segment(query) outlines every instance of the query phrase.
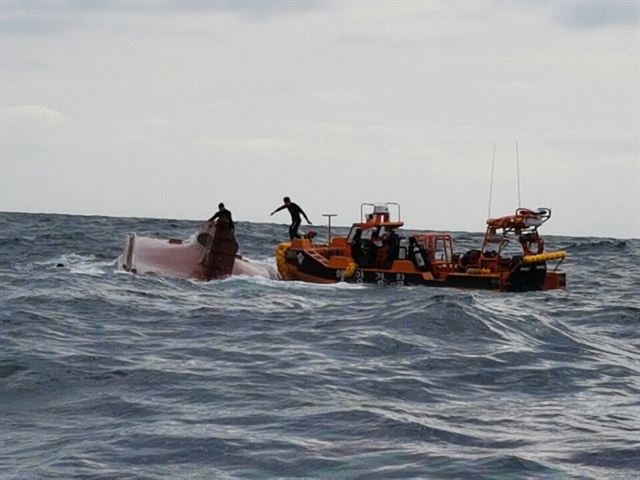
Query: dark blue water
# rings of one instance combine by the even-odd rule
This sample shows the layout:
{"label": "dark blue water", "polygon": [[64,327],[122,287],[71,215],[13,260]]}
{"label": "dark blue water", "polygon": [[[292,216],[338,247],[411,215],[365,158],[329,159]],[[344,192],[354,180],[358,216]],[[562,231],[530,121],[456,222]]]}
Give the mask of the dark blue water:
{"label": "dark blue water", "polygon": [[[239,277],[206,283],[116,272],[114,264],[127,232],[186,238],[198,225],[185,221],[15,214],[0,214],[0,477],[4,479],[47,478],[284,478],[630,478],[640,477],[640,240],[547,237],[548,248],[568,250],[567,291],[500,293],[419,287],[327,286]],[[286,226],[239,223],[237,231],[242,253],[255,260],[273,261],[274,248],[286,235]],[[478,246],[479,234],[455,234],[459,251]]]}

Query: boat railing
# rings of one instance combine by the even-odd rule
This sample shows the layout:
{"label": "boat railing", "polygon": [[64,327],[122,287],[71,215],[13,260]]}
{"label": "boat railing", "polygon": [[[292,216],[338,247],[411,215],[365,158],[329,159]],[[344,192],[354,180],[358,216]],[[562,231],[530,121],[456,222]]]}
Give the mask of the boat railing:
{"label": "boat railing", "polygon": [[[401,220],[401,211],[400,204],[396,202],[372,203],[367,202],[363,202],[360,207],[360,216],[361,222],[366,223],[368,215],[385,215],[390,218],[389,207],[395,208],[397,212],[397,221],[400,222]],[[371,207],[371,212],[365,215],[365,207]]]}

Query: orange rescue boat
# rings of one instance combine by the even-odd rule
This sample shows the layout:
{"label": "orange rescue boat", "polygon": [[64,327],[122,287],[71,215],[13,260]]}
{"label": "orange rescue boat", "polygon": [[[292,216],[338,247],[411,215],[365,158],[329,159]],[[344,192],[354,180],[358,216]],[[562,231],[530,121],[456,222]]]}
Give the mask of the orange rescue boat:
{"label": "orange rescue boat", "polygon": [[[487,220],[487,228],[481,248],[461,254],[454,253],[451,234],[426,232],[406,235],[398,231],[404,224],[400,219],[400,206],[396,203],[375,204],[362,203],[360,222],[353,224],[348,235],[331,237],[329,229],[329,244],[317,244],[309,236],[282,243],[277,247],[276,256],[279,273],[283,279],[322,283],[340,282],[409,285],[422,285],[436,287],[454,287],[503,291],[523,291],[557,289],[566,287],[566,275],[557,269],[567,255],[565,251],[545,252],[543,239],[539,236],[538,228],[550,218],[551,210],[547,208],[532,210],[520,208],[513,215]],[[395,220],[391,218],[390,210],[396,210]]]}

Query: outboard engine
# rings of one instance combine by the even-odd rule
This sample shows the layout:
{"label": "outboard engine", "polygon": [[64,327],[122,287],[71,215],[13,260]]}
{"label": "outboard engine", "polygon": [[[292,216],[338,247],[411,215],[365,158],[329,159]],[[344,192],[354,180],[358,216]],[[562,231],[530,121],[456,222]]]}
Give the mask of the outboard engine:
{"label": "outboard engine", "polygon": [[[198,236],[198,240],[205,248],[204,256],[202,264],[205,280],[222,278],[231,275],[235,261],[238,249],[238,245],[229,223],[219,219],[214,226],[209,227],[207,233],[202,233]],[[205,239],[205,242],[200,241]]]}

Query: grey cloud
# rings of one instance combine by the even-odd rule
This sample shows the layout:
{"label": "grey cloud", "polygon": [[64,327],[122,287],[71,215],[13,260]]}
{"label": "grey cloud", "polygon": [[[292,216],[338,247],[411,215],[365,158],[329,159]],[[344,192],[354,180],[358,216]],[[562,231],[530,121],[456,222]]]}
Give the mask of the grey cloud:
{"label": "grey cloud", "polygon": [[559,21],[568,26],[581,29],[589,29],[613,26],[628,26],[637,25],[639,4],[635,1],[595,1],[572,2],[568,2],[560,5],[556,15]]}
{"label": "grey cloud", "polygon": [[66,31],[73,28],[82,23],[82,18],[76,15],[72,16],[68,15],[63,8],[57,8],[62,5],[57,2],[46,3],[42,2],[22,3],[6,2],[0,10],[0,32],[6,33],[23,34],[54,34]]}
{"label": "grey cloud", "polygon": [[326,2],[319,0],[312,1],[276,0],[216,0],[212,1],[194,0],[183,1],[177,0],[168,0],[159,4],[165,7],[177,10],[197,11],[218,10],[232,12],[244,15],[263,17],[272,16],[292,12],[303,12],[317,9]]}
{"label": "grey cloud", "polygon": [[3,2],[0,12],[0,32],[26,34],[54,34],[73,29],[83,22],[84,16],[101,13],[142,14],[163,14],[180,12],[191,13],[226,12],[256,19],[267,18],[283,14],[309,11],[317,9],[328,3],[323,0],[307,1],[279,0],[139,0],[117,1],[73,0],[36,0],[24,2],[8,0]]}
{"label": "grey cloud", "polygon": [[493,3],[487,3],[486,6],[496,11],[503,10],[520,10],[541,17],[546,17],[568,28],[580,30],[595,29],[609,27],[626,27],[638,25],[638,11],[640,7],[636,0],[532,0],[523,1],[517,0],[493,0]]}
{"label": "grey cloud", "polygon": [[638,25],[638,11],[640,7],[636,0],[574,0],[570,1],[542,0],[534,2],[527,1],[523,2],[515,0],[496,0],[493,5],[497,8],[508,8],[522,10],[548,17],[560,24],[573,29],[594,29],[608,27],[622,27]]}

